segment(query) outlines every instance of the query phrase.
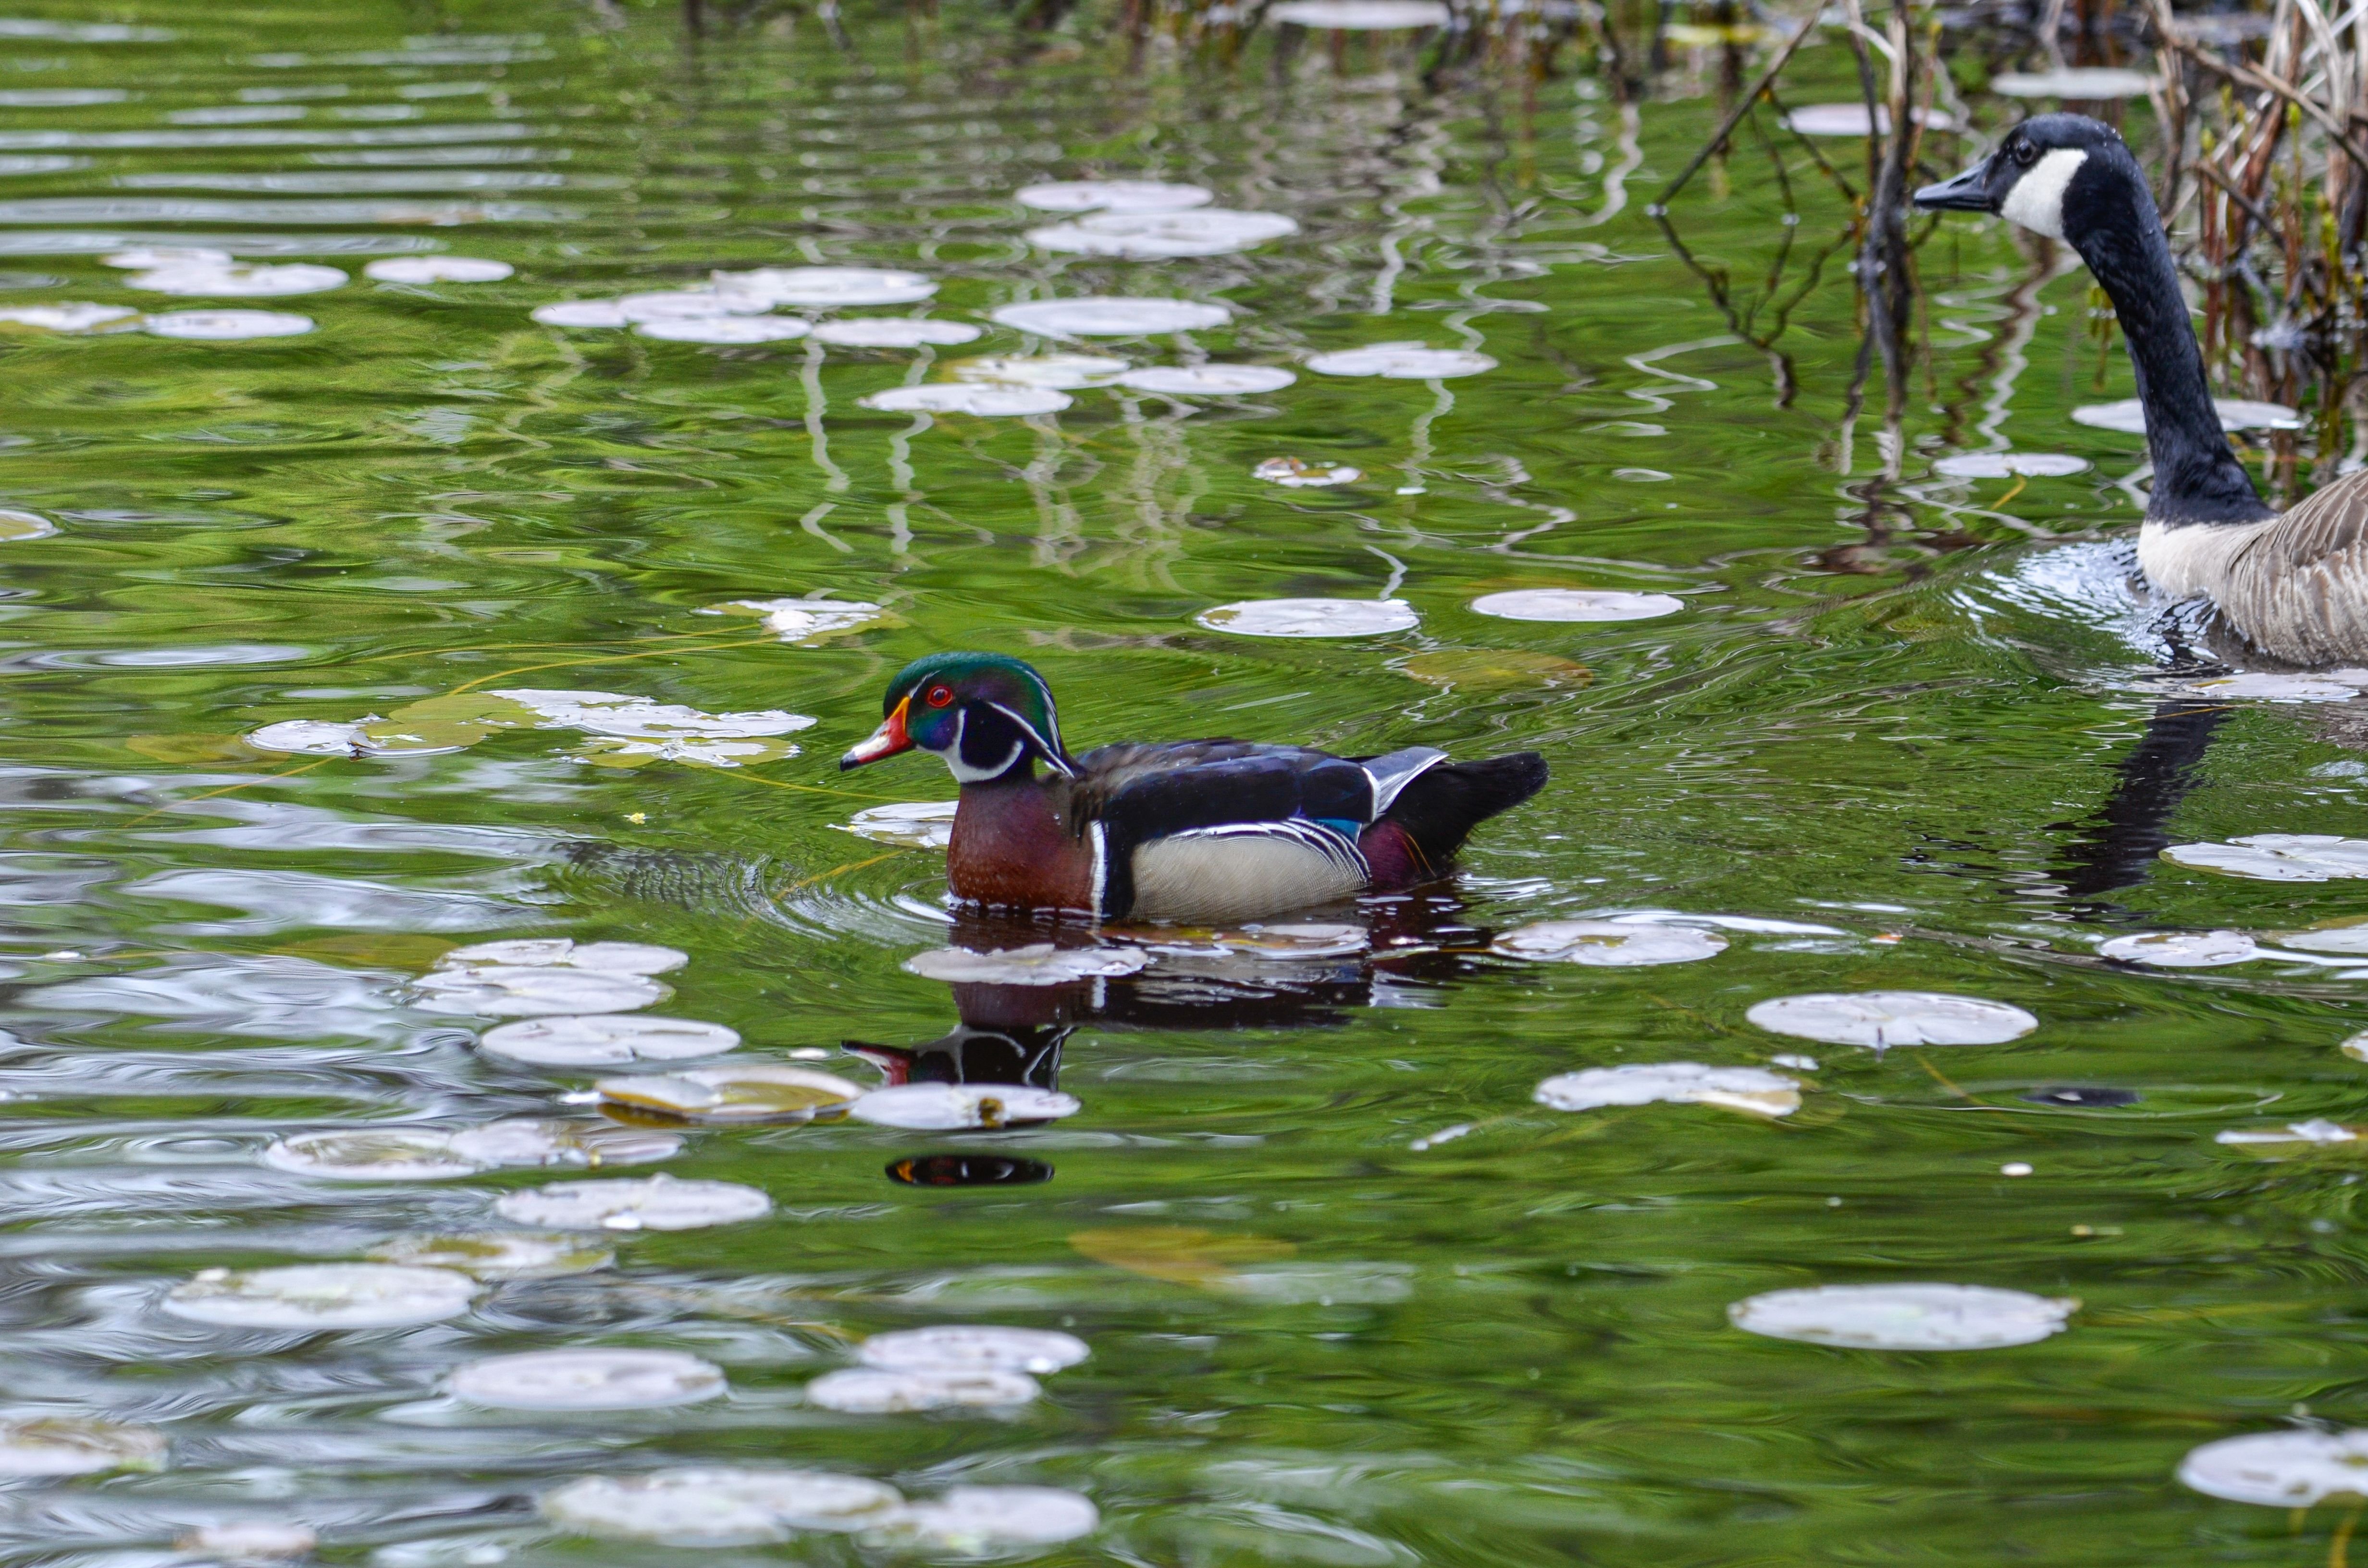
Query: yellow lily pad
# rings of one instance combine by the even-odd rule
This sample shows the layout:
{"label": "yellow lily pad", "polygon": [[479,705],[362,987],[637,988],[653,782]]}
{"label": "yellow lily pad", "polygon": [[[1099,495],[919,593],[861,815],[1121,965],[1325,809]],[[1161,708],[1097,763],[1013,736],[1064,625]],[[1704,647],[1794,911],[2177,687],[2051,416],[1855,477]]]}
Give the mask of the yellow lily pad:
{"label": "yellow lily pad", "polygon": [[1121,1227],[1082,1231],[1067,1237],[1071,1247],[1085,1257],[1147,1278],[1202,1288],[1221,1288],[1238,1281],[1238,1266],[1273,1261],[1292,1256],[1296,1249],[1291,1243],[1256,1235],[1224,1234],[1196,1227]]}
{"label": "yellow lily pad", "polygon": [[1447,649],[1418,654],[1398,663],[1395,667],[1412,678],[1440,687],[1486,690],[1529,687],[1568,689],[1588,685],[1593,673],[1584,665],[1554,655],[1516,649]]}

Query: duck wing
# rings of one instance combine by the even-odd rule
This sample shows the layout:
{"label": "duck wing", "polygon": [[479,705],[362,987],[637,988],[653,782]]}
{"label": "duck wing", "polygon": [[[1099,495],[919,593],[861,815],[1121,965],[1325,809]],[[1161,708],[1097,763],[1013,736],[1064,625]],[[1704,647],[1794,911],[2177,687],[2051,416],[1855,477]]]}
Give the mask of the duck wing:
{"label": "duck wing", "polygon": [[2325,486],[2271,522],[2237,551],[2215,602],[2237,631],[2262,651],[2296,664],[2319,665],[2368,660],[2368,472],[2362,471]]}

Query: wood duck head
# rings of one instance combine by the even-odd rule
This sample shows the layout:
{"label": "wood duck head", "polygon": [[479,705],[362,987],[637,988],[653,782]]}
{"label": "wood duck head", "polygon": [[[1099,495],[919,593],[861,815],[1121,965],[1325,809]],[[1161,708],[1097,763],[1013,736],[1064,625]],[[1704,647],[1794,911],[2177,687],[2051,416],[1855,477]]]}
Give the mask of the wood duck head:
{"label": "wood duck head", "polygon": [[1042,761],[1054,773],[1076,778],[1078,768],[1063,745],[1053,698],[1044,678],[1026,663],[1003,655],[978,652],[933,654],[909,665],[892,680],[883,702],[883,722],[871,737],[841,756],[840,768],[850,769],[916,748],[937,754],[962,785],[1033,778],[1035,762]]}

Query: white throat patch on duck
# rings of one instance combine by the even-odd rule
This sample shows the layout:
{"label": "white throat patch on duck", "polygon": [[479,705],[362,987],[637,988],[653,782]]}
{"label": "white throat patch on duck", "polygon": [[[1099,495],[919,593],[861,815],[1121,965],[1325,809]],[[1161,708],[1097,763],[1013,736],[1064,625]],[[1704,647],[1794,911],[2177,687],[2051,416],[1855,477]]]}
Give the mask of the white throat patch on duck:
{"label": "white throat patch on duck", "polygon": [[2012,187],[1998,210],[2001,216],[2021,226],[2052,238],[2064,239],[2064,201],[2071,179],[2088,161],[2089,153],[2078,148],[2059,148],[2046,152]]}

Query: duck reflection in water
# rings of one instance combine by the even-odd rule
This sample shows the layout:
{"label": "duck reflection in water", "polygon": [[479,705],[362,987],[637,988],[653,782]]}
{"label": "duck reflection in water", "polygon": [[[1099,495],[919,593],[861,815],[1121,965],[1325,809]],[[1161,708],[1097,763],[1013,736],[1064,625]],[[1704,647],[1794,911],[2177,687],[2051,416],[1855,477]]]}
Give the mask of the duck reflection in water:
{"label": "duck reflection in water", "polygon": [[[1048,985],[965,982],[950,984],[959,1023],[939,1039],[904,1047],[849,1039],[842,1048],[880,1068],[887,1084],[1011,1085],[1057,1090],[1064,1045],[1082,1027],[1118,1032],[1336,1028],[1360,1007],[1393,1005],[1393,994],[1440,985],[1458,977],[1489,945],[1493,932],[1464,922],[1461,902],[1446,896],[1415,894],[1361,901],[1353,915],[1223,933],[1170,928],[1096,931],[964,914],[956,920],[949,943],[979,953],[1052,943],[1089,948],[1102,938],[1144,947],[1156,960],[1141,972]],[[892,1181],[924,1187],[1011,1186],[1051,1179],[1051,1165],[1001,1153],[937,1152],[902,1156],[886,1167]]]}

